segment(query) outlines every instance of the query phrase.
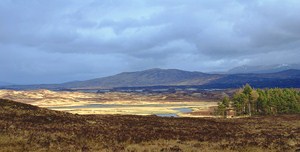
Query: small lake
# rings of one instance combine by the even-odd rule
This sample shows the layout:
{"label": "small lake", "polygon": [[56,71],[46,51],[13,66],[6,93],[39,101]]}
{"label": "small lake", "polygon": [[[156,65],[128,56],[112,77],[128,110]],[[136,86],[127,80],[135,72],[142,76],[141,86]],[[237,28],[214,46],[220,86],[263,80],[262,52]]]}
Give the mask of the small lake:
{"label": "small lake", "polygon": [[178,115],[176,114],[156,114],[156,116],[163,117],[178,117]]}
{"label": "small lake", "polygon": [[[179,112],[180,113],[189,113],[193,111],[191,108],[173,108],[173,110],[175,110]],[[156,114],[156,116],[163,117],[178,117],[177,113],[170,113],[166,114]]]}
{"label": "small lake", "polygon": [[191,108],[173,108],[173,110],[176,110],[180,112],[181,113],[189,113],[193,111]]}

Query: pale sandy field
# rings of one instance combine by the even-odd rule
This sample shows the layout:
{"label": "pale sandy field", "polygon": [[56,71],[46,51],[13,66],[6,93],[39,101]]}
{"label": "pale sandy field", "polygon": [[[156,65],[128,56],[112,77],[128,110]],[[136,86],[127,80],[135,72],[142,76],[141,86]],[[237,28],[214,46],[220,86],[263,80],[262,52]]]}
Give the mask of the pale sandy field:
{"label": "pale sandy field", "polygon": [[[71,92],[57,92],[46,90],[22,91],[0,90],[0,98],[8,99],[16,101],[30,104],[55,110],[64,111],[72,113],[81,114],[108,114],[143,115],[166,114],[175,114],[181,117],[198,117],[209,116],[211,115],[192,114],[195,112],[204,112],[211,111],[212,107],[217,106],[217,102],[207,101],[193,97],[189,96],[183,96],[174,94],[166,95],[157,94],[145,95],[130,93],[109,93],[101,94],[93,93]],[[174,109],[177,108],[188,108],[192,110],[192,112],[182,112]],[[95,104],[104,105],[104,107],[99,106],[93,107],[84,107],[91,104]],[[111,107],[108,105],[114,105]]]}

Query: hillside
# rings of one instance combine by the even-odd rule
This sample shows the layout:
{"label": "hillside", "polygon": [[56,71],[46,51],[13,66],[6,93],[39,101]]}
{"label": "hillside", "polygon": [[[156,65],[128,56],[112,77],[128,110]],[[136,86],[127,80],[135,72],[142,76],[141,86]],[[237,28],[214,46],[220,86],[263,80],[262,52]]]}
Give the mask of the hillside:
{"label": "hillside", "polygon": [[299,88],[300,86],[300,70],[296,70],[292,69],[288,70],[274,73],[252,74],[234,74],[224,75],[222,78],[214,80],[206,84],[205,83],[206,87],[227,88],[237,88],[242,86],[246,84],[247,83],[256,88],[271,88],[275,87],[286,88]]}
{"label": "hillside", "polygon": [[291,69],[296,69],[300,70],[300,64],[277,64],[275,65],[263,65],[253,66],[245,65],[233,68],[227,71],[228,74],[233,74],[250,73],[274,73],[283,71]]}
{"label": "hillside", "polygon": [[101,89],[121,87],[136,87],[159,86],[199,86],[202,88],[236,88],[240,87],[245,84],[248,83],[255,87],[292,87],[296,88],[300,87],[300,70],[292,69],[274,73],[246,74],[208,74],[200,72],[193,72],[185,71],[174,69],[151,69],[149,70],[133,72],[126,72],[111,76],[83,81],[78,81],[65,83],[61,84],[39,85],[35,85],[13,86],[1,87],[8,89]]}
{"label": "hillside", "polygon": [[82,88],[99,87],[103,86],[104,87],[126,87],[145,86],[168,85],[199,85],[204,84],[212,80],[218,78],[218,75],[212,75],[199,72],[193,72],[185,71],[174,69],[152,69],[148,70],[135,72],[126,72],[122,73],[112,76],[101,78],[84,81],[78,82],[73,82],[62,84],[62,86],[69,88]]}
{"label": "hillside", "polygon": [[50,84],[32,85],[14,86],[4,87],[10,90],[10,88],[15,89],[44,89],[67,88],[102,88],[125,87],[145,86],[168,85],[201,85],[211,81],[220,77],[220,75],[214,74],[208,74],[200,72],[192,72],[174,69],[149,69],[149,70],[133,72],[124,72],[116,75],[84,81],[79,81],[71,82],[60,84]]}
{"label": "hillside", "polygon": [[300,119],[299,115],[294,115],[272,116],[237,119],[187,118],[167,118],[152,116],[101,115],[77,115],[61,112],[53,111],[12,101],[0,99],[0,151],[199,151],[242,151],[295,151],[300,145],[300,138],[299,125]]}

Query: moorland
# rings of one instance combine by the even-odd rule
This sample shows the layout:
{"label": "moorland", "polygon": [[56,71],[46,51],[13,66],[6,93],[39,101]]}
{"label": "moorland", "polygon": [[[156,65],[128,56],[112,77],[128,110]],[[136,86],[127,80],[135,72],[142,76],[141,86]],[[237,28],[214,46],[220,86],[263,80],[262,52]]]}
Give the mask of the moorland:
{"label": "moorland", "polygon": [[[257,87],[262,85],[270,87],[298,86],[299,71],[291,70],[270,74],[243,74],[225,75],[221,78],[210,80],[216,84],[210,86],[225,86],[226,89],[218,88],[202,89],[203,85],[187,85],[181,82],[207,82],[199,76],[209,76],[202,73],[193,73],[181,71],[155,69],[148,71],[133,73],[125,73],[112,77],[100,79],[99,83],[110,82],[120,82],[115,80],[121,77],[125,79],[132,75],[141,74],[148,79],[141,79],[139,86],[145,83],[152,85],[150,79],[154,82],[158,79],[167,78],[172,73],[174,80],[178,78],[178,86],[163,82],[160,83],[168,86],[141,86],[127,87],[128,84],[113,88],[94,88],[90,86],[86,88],[56,88],[52,90],[30,90],[31,86],[11,86],[17,90],[0,90],[0,143],[1,151],[128,151],[132,152],[147,151],[171,151],[175,152],[184,151],[264,151],[300,151],[300,125],[299,104],[300,98],[299,89],[252,89],[249,85],[248,89],[235,89],[248,82]],[[228,110],[235,110],[235,116],[230,119],[226,119]],[[41,85],[34,85],[34,89],[42,87]],[[75,82],[81,84],[86,86],[86,82]],[[168,115],[168,117],[161,117],[161,114]],[[86,93],[95,91],[99,93]],[[22,87],[27,88],[22,91]],[[188,111],[176,110],[183,109]]]}
{"label": "moorland", "polygon": [[0,143],[2,151],[129,151],[131,152],[138,151],[222,151],[296,151],[300,146],[300,115],[255,116],[246,118],[235,119],[209,118],[169,118],[153,116],[119,115],[80,115],[51,110],[13,101],[0,99]]}
{"label": "moorland", "polygon": [[[167,114],[171,114],[179,116],[192,117],[212,116],[213,108],[217,106],[217,102],[223,97],[223,94],[231,94],[234,90],[210,91],[181,92],[173,93],[139,93],[117,92],[95,93],[74,92],[64,91],[36,90],[19,91],[11,90],[0,90],[0,98],[21,102],[41,107],[45,107],[53,110],[64,111],[76,114],[123,114],[144,115]],[[180,111],[181,108],[188,109],[189,113]]]}

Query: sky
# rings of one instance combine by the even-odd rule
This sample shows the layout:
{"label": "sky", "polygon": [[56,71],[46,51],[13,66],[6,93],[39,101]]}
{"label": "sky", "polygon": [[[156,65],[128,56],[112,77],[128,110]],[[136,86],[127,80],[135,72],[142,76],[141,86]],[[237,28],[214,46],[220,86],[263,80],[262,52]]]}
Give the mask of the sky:
{"label": "sky", "polygon": [[265,65],[289,63],[299,63],[300,55],[300,0],[294,0],[164,0],[49,0],[0,0],[0,81],[19,84],[58,83],[79,80],[84,80],[111,75],[126,71],[138,71],[152,68],[177,69],[206,72],[217,71],[224,71],[242,65]]}

